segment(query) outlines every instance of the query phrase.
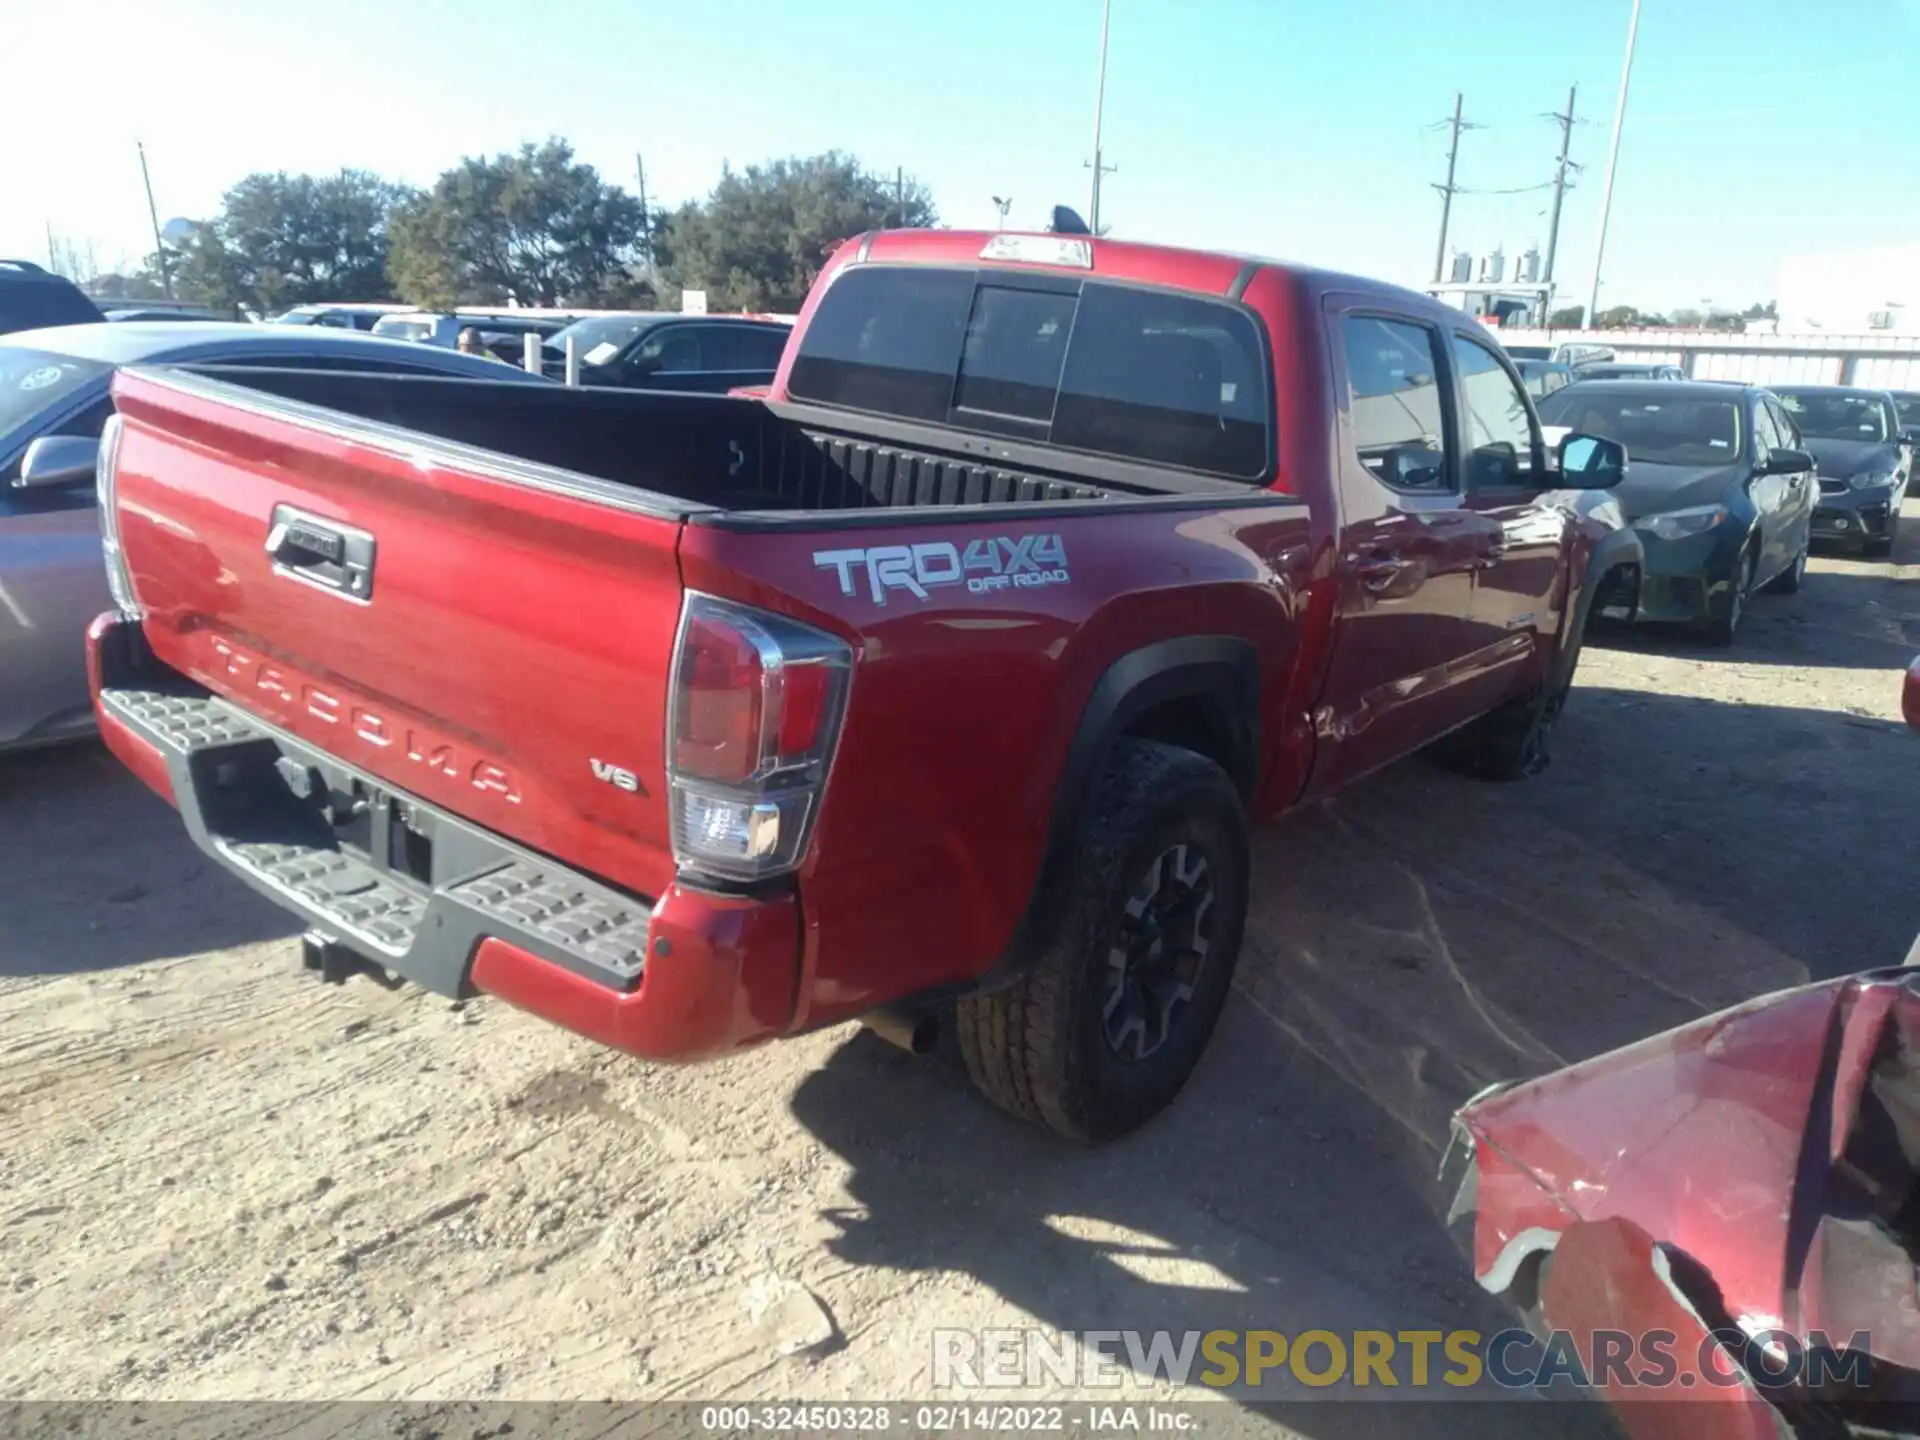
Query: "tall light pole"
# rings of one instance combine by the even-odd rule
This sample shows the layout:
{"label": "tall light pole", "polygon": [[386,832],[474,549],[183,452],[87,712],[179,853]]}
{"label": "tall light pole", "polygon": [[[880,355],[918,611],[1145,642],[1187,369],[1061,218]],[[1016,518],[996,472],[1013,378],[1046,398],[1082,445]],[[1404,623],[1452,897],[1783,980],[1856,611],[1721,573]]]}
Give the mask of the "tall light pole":
{"label": "tall light pole", "polygon": [[1012,202],[1010,197],[993,196],[992,200],[998,212],[998,220],[997,229],[1004,230]]}
{"label": "tall light pole", "polygon": [[1607,230],[1637,34],[1640,0],[1633,0],[1623,66],[1610,145],[1593,269],[1591,290],[1585,319],[1587,328],[1593,328],[1597,311]]}
{"label": "tall light pole", "polygon": [[1101,234],[1100,217],[1100,194],[1103,171],[1102,144],[1102,124],[1111,4],[1111,0],[1104,0],[1094,128],[1089,227],[1094,236]]}
{"label": "tall light pole", "polygon": [[164,291],[168,299],[174,298],[173,284],[167,250],[161,235],[143,143],[137,140],[136,144],[156,248],[156,262],[160,270]]}

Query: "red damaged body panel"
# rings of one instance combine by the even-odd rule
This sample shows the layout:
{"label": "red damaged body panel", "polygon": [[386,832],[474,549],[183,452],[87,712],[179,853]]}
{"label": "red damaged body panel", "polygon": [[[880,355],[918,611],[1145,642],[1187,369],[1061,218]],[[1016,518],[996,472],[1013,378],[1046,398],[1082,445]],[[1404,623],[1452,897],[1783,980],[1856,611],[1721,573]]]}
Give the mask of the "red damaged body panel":
{"label": "red damaged body panel", "polygon": [[[1765,997],[1530,1082],[1478,1097],[1459,1112],[1449,1163],[1462,1184],[1454,1214],[1471,1213],[1475,1272],[1483,1287],[1534,1304],[1546,1326],[1571,1330],[1670,1328],[1674,1307],[1691,1312],[1700,1333],[1774,1337],[1773,1353],[1821,1342],[1868,1351],[1873,1384],[1839,1396],[1763,1386],[1769,1407],[1782,1413],[1898,1403],[1897,1433],[1908,1433],[1920,1360],[1920,1304],[1916,1303],[1916,1257],[1920,1257],[1920,971],[1894,970],[1849,977]],[[1753,1399],[1753,1389],[1709,1386],[1657,1398]],[[1728,1409],[1728,1428],[1686,1433],[1748,1435]]]}

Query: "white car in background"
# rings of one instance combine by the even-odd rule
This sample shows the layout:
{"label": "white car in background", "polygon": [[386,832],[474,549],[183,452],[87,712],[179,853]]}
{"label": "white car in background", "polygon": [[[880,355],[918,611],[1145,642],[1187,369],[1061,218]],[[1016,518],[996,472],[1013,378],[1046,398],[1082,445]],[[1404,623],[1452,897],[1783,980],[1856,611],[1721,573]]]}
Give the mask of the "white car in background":
{"label": "white car in background", "polygon": [[371,331],[382,316],[405,311],[408,307],[396,304],[362,303],[316,304],[297,305],[268,317],[266,323],[308,326],[364,331]]}
{"label": "white car in background", "polygon": [[421,311],[406,311],[382,315],[371,326],[372,333],[377,336],[455,350],[461,331],[470,328],[478,330],[489,349],[498,350],[504,346],[519,346],[528,333],[539,335],[543,340],[564,328],[578,317],[565,315],[518,315],[511,313],[445,313]]}

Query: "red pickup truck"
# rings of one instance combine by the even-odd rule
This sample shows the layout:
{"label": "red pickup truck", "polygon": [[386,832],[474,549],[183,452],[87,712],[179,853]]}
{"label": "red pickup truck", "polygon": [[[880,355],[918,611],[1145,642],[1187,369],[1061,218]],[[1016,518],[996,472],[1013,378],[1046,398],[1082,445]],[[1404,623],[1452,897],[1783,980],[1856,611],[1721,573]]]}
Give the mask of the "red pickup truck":
{"label": "red pickup truck", "polygon": [[696,396],[290,371],[123,371],[99,470],[109,568],[119,609],[95,623],[90,650],[102,734],[223,866],[307,920],[306,961],[332,978],[369,964],[451,996],[487,992],[605,1043],[656,1059],[699,1057],[857,1017],[902,1040],[952,1010],[969,1070],[993,1101],[1073,1137],[1116,1136],[1164,1107],[1196,1064],[1228,992],[1248,899],[1248,818],[1282,811],[1422,747],[1493,779],[1538,769],[1602,580],[1633,573],[1633,533],[1590,524],[1567,493],[1612,484],[1625,461],[1617,445],[1575,435],[1548,450],[1523,385],[1487,335],[1464,315],[1394,287],[1267,262],[1080,237],[887,231],[848,242],[819,279],[766,397]]}

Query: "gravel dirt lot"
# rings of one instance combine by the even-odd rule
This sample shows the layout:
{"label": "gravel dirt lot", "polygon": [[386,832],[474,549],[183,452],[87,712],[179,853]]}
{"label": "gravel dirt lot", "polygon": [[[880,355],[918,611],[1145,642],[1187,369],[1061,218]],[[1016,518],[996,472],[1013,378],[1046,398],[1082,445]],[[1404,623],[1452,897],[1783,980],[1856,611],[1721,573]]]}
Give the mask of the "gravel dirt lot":
{"label": "gravel dirt lot", "polygon": [[[1920,920],[1906,849],[1920,805],[1920,743],[1898,723],[1899,670],[1920,645],[1910,566],[1825,558],[1797,598],[1760,597],[1731,653],[1670,635],[1605,635],[1587,653],[1546,775],[1514,787],[1477,785],[1412,760],[1260,835],[1247,952],[1214,1050],[1176,1110],[1124,1144],[1077,1152],[1006,1120],[970,1094],[954,1055],[915,1061],[849,1028],[700,1069],[655,1069],[583,1043],[487,999],[456,1006],[414,990],[320,986],[298,973],[289,919],[201,860],[171,813],[93,746],[0,763],[0,1398],[341,1399],[930,1398],[933,1329],[1039,1323],[1064,1329],[1502,1328],[1512,1318],[1478,1292],[1443,1231],[1434,1174],[1451,1108],[1489,1080],[1552,1068],[1775,987],[1901,960]],[[1532,1433],[1520,1406],[1316,1406],[1286,1422],[1314,1435]],[[1599,1431],[1595,1410],[1558,1412],[1551,1429]]]}

